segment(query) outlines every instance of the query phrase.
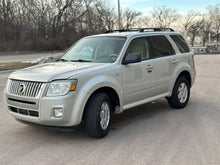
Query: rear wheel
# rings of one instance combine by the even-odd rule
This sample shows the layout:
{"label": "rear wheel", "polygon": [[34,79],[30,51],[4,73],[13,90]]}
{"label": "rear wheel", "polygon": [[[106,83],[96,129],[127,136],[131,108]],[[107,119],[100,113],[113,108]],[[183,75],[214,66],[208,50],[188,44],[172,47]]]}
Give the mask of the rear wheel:
{"label": "rear wheel", "polygon": [[186,77],[184,76],[182,76],[178,78],[175,84],[173,89],[172,96],[167,98],[168,102],[171,107],[176,108],[178,109],[183,108],[187,105],[190,95],[190,86],[188,81]]}
{"label": "rear wheel", "polygon": [[105,137],[108,133],[110,129],[112,114],[112,105],[109,96],[105,93],[96,93],[96,94],[91,97],[93,98],[90,98],[86,106],[84,120],[85,118],[85,124],[86,132],[87,132],[89,136],[96,138],[101,138]]}

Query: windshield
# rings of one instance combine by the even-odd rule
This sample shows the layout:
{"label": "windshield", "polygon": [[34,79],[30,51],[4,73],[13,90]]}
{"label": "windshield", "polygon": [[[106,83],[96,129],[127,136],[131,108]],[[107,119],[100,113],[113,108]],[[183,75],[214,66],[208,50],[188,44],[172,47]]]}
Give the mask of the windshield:
{"label": "windshield", "polygon": [[85,38],[80,40],[68,50],[60,60],[63,61],[83,62],[105,63],[113,63],[117,58],[123,46],[126,39],[125,37],[92,37],[90,38]]}

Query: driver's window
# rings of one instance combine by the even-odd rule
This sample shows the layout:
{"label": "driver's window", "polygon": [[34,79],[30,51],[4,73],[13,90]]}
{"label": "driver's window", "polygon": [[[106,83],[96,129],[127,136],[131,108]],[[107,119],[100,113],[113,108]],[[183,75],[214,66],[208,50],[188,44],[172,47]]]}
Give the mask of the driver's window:
{"label": "driver's window", "polygon": [[126,54],[133,53],[140,53],[141,55],[142,60],[146,60],[150,58],[150,52],[149,50],[150,46],[147,39],[145,37],[143,38],[137,38],[131,41],[131,42],[127,50]]}

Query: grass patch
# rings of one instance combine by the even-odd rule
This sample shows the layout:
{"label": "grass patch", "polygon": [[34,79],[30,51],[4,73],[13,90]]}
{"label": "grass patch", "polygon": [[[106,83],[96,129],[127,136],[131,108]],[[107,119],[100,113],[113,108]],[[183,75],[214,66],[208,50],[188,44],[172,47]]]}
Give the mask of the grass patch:
{"label": "grass patch", "polygon": [[25,63],[18,61],[16,62],[10,62],[0,63],[0,71],[11,70],[16,69],[20,69],[25,68],[31,66],[33,66],[33,64],[29,63]]}

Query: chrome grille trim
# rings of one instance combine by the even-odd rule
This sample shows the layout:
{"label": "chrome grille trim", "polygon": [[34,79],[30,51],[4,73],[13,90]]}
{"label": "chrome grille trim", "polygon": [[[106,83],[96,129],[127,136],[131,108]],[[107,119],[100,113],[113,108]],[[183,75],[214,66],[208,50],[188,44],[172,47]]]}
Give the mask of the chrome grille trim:
{"label": "chrome grille trim", "polygon": [[[43,82],[34,82],[30,81],[16,80],[11,79],[9,83],[8,92],[11,94],[19,96],[28,97],[34,98],[37,97],[43,84]],[[26,85],[25,86],[25,91],[23,93],[18,91],[19,87],[22,84]]]}

